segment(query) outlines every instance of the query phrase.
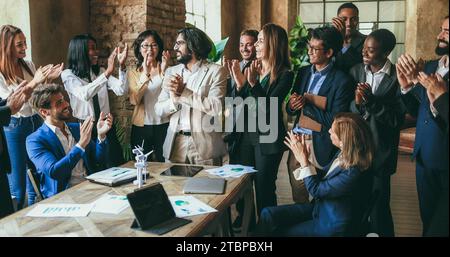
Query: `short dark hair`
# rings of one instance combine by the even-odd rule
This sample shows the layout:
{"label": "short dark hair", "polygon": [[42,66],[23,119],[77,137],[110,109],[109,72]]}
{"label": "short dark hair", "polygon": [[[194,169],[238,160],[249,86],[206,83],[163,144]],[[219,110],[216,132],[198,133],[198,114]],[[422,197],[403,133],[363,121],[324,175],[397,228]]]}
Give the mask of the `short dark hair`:
{"label": "short dark hair", "polygon": [[386,29],[379,29],[372,32],[368,35],[368,39],[370,37],[376,40],[380,46],[382,53],[389,55],[395,47],[396,45],[396,38],[394,34],[390,31]]}
{"label": "short dark hair", "polygon": [[358,16],[359,16],[359,11],[358,7],[354,4],[350,2],[348,2],[343,4],[338,8],[337,12],[338,16],[339,14],[342,9],[346,9],[347,8],[352,9],[356,11]]}
{"label": "short dark hair", "polygon": [[140,33],[134,42],[132,46],[134,51],[135,56],[137,59],[137,67],[139,68],[142,64],[145,58],[141,55],[140,51],[141,45],[144,40],[149,37],[152,37],[155,41],[158,46],[159,49],[156,58],[157,61],[160,62],[162,61],[162,53],[164,49],[164,45],[163,41],[157,32],[153,30],[147,30],[145,31]]}
{"label": "short dark hair", "polygon": [[64,89],[61,85],[55,84],[43,84],[34,89],[34,90],[29,101],[33,108],[37,111],[42,108],[43,109],[50,109],[51,107],[51,96],[59,93],[64,94]]}
{"label": "short dark hair", "polygon": [[210,52],[211,52],[212,48],[212,43],[206,33],[199,29],[194,27],[190,28],[185,28],[178,31],[178,34],[183,36],[184,40],[186,41],[188,50],[192,53],[194,53],[197,59],[207,59]]}
{"label": "short dark hair", "polygon": [[324,49],[325,50],[333,49],[333,56],[336,56],[339,51],[341,51],[343,44],[343,38],[341,33],[335,28],[331,26],[326,26],[322,27],[319,27],[314,29],[311,33],[311,38],[313,38],[318,40],[322,40]]}
{"label": "short dark hair", "polygon": [[247,30],[242,31],[240,35],[241,36],[250,36],[254,38],[256,42],[258,37],[259,32],[256,30],[251,29],[247,29]]}
{"label": "short dark hair", "polygon": [[89,40],[93,40],[96,44],[97,42],[95,38],[89,34],[84,34],[80,35],[77,35],[71,39],[68,50],[67,59],[67,63],[68,67],[72,72],[72,73],[81,78],[90,79],[90,72],[91,68],[95,75],[99,75],[100,67],[97,65],[91,65],[89,57],[89,51],[88,44]]}

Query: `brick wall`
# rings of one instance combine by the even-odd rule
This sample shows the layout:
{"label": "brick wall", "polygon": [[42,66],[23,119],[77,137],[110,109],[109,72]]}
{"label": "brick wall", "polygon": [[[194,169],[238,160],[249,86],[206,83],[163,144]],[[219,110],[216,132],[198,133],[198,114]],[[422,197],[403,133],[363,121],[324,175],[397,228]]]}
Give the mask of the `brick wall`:
{"label": "brick wall", "polygon": [[[97,40],[99,50],[101,50],[101,62],[104,64],[112,49],[117,46],[123,46],[126,42],[129,47],[129,57],[126,65],[130,68],[134,67],[136,60],[131,46],[133,42],[137,37],[139,33],[147,29],[156,30],[164,40],[165,49],[172,49],[173,45],[176,40],[177,30],[184,27],[185,19],[185,0],[90,0],[90,32]],[[110,92],[109,97],[110,97],[111,111],[122,128],[126,128],[126,142],[128,145],[131,129],[131,118],[133,107],[129,102],[128,96],[117,97],[114,93]]]}

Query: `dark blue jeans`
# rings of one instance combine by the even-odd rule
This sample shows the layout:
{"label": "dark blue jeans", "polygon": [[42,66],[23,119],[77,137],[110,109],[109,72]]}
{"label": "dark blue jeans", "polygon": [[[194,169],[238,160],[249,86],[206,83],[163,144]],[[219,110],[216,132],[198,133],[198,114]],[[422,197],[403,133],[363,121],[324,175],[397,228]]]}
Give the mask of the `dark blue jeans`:
{"label": "dark blue jeans", "polygon": [[26,149],[26,138],[35,131],[42,125],[42,119],[37,114],[30,117],[24,117],[18,118],[12,117],[9,125],[4,127],[5,135],[9,153],[11,164],[11,173],[8,174],[8,178],[10,187],[11,195],[16,198],[18,205],[18,209],[23,208],[25,199],[25,192],[27,192],[28,198],[28,205],[34,204],[36,194],[26,172],[27,168],[29,168],[31,164],[28,157]]}

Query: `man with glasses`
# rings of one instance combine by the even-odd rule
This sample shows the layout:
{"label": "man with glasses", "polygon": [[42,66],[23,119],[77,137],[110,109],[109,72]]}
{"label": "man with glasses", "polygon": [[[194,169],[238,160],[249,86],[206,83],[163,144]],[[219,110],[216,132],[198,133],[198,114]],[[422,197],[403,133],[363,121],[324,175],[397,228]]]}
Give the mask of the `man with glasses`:
{"label": "man with glasses", "polygon": [[337,13],[338,17],[334,17],[332,20],[332,24],[337,30],[341,32],[344,38],[342,50],[337,53],[336,58],[336,66],[347,73],[353,66],[357,64],[362,63],[362,50],[366,36],[362,34],[358,31],[359,17],[359,11],[357,7],[352,3],[343,3],[338,9]]}
{"label": "man with glasses", "polygon": [[[331,127],[334,117],[336,113],[348,111],[349,105],[353,97],[353,81],[348,75],[337,69],[332,59],[342,48],[342,37],[338,31],[333,27],[321,27],[313,30],[311,34],[311,39],[308,43],[308,54],[310,59],[311,65],[301,68],[298,73],[292,89],[292,94],[286,107],[286,110],[289,115],[296,115],[293,132],[298,135],[304,135],[310,148],[310,161],[316,168],[320,169],[329,164],[337,150],[332,144],[328,131]],[[302,181],[295,180],[292,172],[299,167],[299,163],[295,159],[291,151],[288,158],[288,171],[293,194],[293,198],[296,203],[303,203],[308,201],[308,195]],[[322,108],[312,103],[312,101],[306,99],[305,94],[326,97],[326,107]],[[321,126],[320,131],[313,131],[310,126],[303,122],[299,122],[302,115],[320,124]]]}
{"label": "man with glasses", "polygon": [[212,48],[210,40],[204,32],[196,28],[186,28],[180,30],[174,47],[179,65],[167,69],[163,82],[163,89],[154,108],[158,116],[165,117],[170,117],[169,127],[163,147],[164,157],[171,162],[221,166],[222,158],[226,153],[226,146],[222,136],[222,117],[224,100],[226,91],[228,73],[225,67],[207,61],[208,55]]}

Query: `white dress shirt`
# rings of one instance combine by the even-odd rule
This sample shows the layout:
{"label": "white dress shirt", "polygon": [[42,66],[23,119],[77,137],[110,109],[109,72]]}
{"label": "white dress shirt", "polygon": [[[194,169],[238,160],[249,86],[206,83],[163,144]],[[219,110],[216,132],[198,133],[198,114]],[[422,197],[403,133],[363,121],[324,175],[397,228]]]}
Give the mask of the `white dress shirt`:
{"label": "white dress shirt", "polygon": [[[63,147],[65,153],[68,154],[73,147],[77,147],[84,152],[86,150],[78,144],[75,140],[66,124],[64,128],[66,133],[67,133],[68,137],[65,136],[61,130],[61,129],[53,125],[52,125],[45,121],[45,123],[55,134],[58,138],[60,142]],[[84,181],[84,178],[86,174],[86,170],[83,164],[83,159],[80,159],[72,171],[72,175],[69,184],[70,188],[71,187],[80,183]]]}
{"label": "white dress shirt", "polygon": [[[192,70],[193,71],[189,71],[186,67],[183,68],[181,76],[183,77],[183,81],[186,85],[186,89],[187,88],[192,90],[194,87],[193,83],[195,82],[197,77],[199,73],[198,72],[201,66],[202,63],[203,62],[199,61],[193,65]],[[181,106],[181,113],[180,117],[177,131],[189,131],[191,130],[190,117],[191,107],[182,103]]]}
{"label": "white dress shirt", "polygon": [[163,77],[160,75],[154,77],[148,82],[149,84],[147,90],[145,91],[144,98],[145,115],[144,118],[144,125],[158,125],[163,124],[168,122],[169,118],[162,118],[156,114],[154,106],[157,102],[159,94],[161,93]]}
{"label": "white dress shirt", "polygon": [[[7,99],[13,92],[17,90],[18,85],[23,81],[22,79],[18,78],[19,83],[7,84],[6,80],[3,74],[0,71],[0,98],[5,99]],[[35,114],[37,114],[27,100],[27,102],[26,101],[20,110],[20,111],[13,115],[10,116],[18,118],[23,117],[29,117]],[[28,81],[28,82],[32,80],[34,75],[30,74],[22,67],[22,71],[24,76],[24,80]],[[34,74],[36,71],[34,64],[30,61],[24,60],[27,65]]]}
{"label": "white dress shirt", "polygon": [[383,68],[378,71],[374,73],[370,70],[369,65],[365,65],[366,81],[371,87],[372,89],[372,94],[374,94],[377,90],[379,86],[385,75],[385,74],[390,75],[391,73],[391,69],[392,65],[390,61],[389,62],[389,58],[384,65]]}
{"label": "white dress shirt", "polygon": [[119,69],[119,79],[112,76],[106,78],[104,74],[105,69],[101,68],[98,77],[91,71],[91,84],[88,80],[82,79],[77,76],[69,69],[64,70],[61,75],[62,80],[65,88],[68,93],[70,99],[70,103],[73,110],[73,117],[84,120],[90,116],[94,117],[93,97],[97,94],[101,112],[108,113],[110,112],[110,108],[108,94],[108,89],[113,91],[117,96],[121,96],[127,93],[128,90],[126,80],[126,72]]}
{"label": "white dress shirt", "polygon": [[[294,178],[297,180],[304,180],[304,178],[315,175],[317,175],[315,168],[313,165],[308,165],[310,166],[302,167],[304,168],[301,167],[293,171]],[[326,177],[335,169],[342,164],[341,160],[339,157],[335,159],[332,164],[328,170],[326,175],[324,176]]]}

